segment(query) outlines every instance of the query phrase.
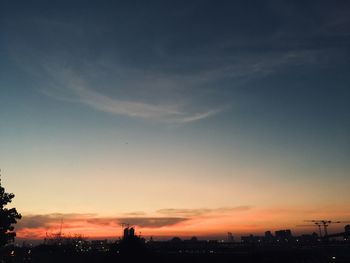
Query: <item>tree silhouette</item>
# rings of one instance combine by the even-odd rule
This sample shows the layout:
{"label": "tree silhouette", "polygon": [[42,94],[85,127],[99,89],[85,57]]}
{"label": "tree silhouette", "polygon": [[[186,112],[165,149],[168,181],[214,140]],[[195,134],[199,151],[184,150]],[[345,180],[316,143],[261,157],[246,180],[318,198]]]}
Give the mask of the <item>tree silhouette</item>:
{"label": "tree silhouette", "polygon": [[0,247],[2,247],[9,243],[13,242],[16,235],[13,225],[17,223],[17,220],[21,219],[21,215],[17,212],[16,208],[4,208],[7,204],[11,203],[15,195],[12,193],[7,193],[4,188],[1,184],[1,176],[0,178]]}

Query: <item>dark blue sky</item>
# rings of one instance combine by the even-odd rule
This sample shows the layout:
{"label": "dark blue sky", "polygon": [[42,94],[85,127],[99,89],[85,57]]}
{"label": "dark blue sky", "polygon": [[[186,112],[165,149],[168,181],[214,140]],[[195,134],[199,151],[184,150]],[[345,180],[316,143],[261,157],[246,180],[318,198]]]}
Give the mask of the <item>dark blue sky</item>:
{"label": "dark blue sky", "polygon": [[[257,129],[268,129],[276,126],[283,133],[292,130],[301,136],[316,133],[337,137],[345,135],[349,128],[349,67],[350,21],[348,17],[349,5],[346,1],[310,1],[302,3],[291,1],[223,1],[216,3],[209,1],[156,1],[145,3],[125,1],[99,3],[90,1],[60,1],[56,3],[41,1],[28,2],[20,1],[3,1],[1,11],[1,59],[3,90],[9,97],[5,99],[14,103],[23,96],[30,99],[23,103],[30,107],[30,103],[42,98],[31,92],[43,91],[57,97],[74,99],[66,78],[83,78],[93,90],[107,96],[114,96],[123,101],[160,105],[160,109],[149,109],[152,116],[177,122],[202,114],[215,115],[219,112],[225,112],[217,118],[228,118],[229,126],[250,125]],[[116,115],[135,115],[140,117],[140,112],[128,112],[118,108]]]}

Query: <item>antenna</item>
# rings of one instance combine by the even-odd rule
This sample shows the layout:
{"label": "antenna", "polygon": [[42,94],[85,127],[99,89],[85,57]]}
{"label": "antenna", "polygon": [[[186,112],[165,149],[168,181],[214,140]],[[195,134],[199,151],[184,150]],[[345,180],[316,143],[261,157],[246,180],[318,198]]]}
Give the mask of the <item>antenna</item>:
{"label": "antenna", "polygon": [[59,237],[63,236],[62,235],[62,230],[63,222],[63,218],[61,218],[60,229],[58,235],[59,233]]}

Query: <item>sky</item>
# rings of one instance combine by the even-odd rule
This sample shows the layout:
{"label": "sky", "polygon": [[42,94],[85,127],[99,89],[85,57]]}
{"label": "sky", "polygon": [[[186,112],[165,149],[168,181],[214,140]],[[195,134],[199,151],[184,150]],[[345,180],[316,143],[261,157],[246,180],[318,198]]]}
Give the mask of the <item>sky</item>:
{"label": "sky", "polygon": [[[128,222],[145,236],[225,236],[228,231],[236,235],[290,228],[296,233],[315,231],[315,227],[297,228],[306,219],[350,220],[350,73],[350,1],[271,1],[167,1],[29,1],[5,0],[0,2],[0,166],[2,170],[2,183],[6,190],[17,194],[12,204],[23,216],[16,229],[19,238],[40,239],[47,233],[58,232],[61,222],[65,234],[82,234],[89,237],[116,237],[121,235],[120,222]],[[342,231],[344,224],[332,225],[329,232]]]}

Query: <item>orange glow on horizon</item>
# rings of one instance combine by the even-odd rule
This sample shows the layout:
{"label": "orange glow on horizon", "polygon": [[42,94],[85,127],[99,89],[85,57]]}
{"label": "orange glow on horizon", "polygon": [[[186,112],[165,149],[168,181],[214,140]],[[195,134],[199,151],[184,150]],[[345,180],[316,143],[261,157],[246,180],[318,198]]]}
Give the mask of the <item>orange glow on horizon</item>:
{"label": "orange glow on horizon", "polygon": [[[225,237],[227,232],[231,232],[236,236],[251,234],[263,234],[266,230],[292,229],[293,233],[310,233],[318,230],[314,227],[298,228],[297,225],[303,224],[303,220],[317,218],[335,218],[343,220],[350,217],[349,209],[335,209],[321,212],[299,208],[291,208],[287,209],[273,208],[257,209],[253,208],[246,211],[223,213],[211,213],[185,218],[181,221],[172,224],[170,220],[179,218],[166,218],[170,223],[162,225],[164,217],[130,217],[130,220],[137,220],[141,223],[135,224],[136,233],[148,238],[152,236],[156,238],[180,236],[183,237],[196,236],[201,237],[220,236]],[[118,239],[122,234],[122,228],[116,218],[91,217],[83,214],[81,215],[77,214],[63,219],[62,234],[66,236],[82,235],[84,237],[92,239],[101,238]],[[42,216],[37,216],[42,222],[36,226],[26,225],[26,216],[23,217],[24,222],[20,222],[16,230],[18,238],[38,240],[44,239],[46,235],[58,233],[60,228],[60,221],[59,217],[53,218]],[[330,226],[330,231],[340,231],[344,226],[340,224]],[[159,219],[160,225],[148,226],[149,223],[155,224]]]}

